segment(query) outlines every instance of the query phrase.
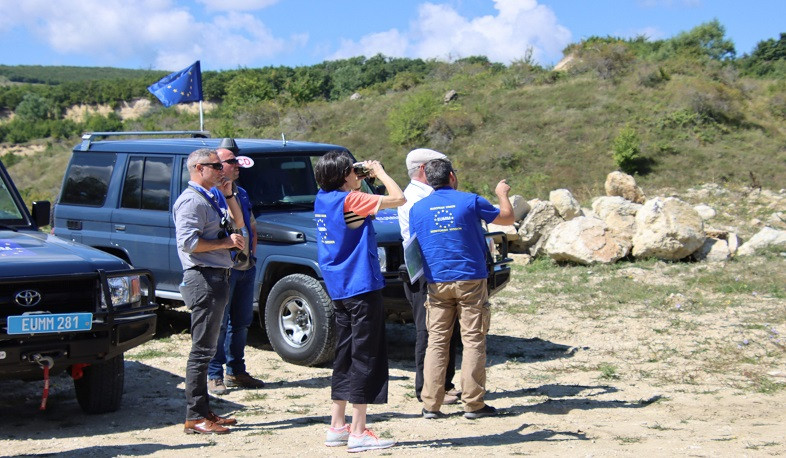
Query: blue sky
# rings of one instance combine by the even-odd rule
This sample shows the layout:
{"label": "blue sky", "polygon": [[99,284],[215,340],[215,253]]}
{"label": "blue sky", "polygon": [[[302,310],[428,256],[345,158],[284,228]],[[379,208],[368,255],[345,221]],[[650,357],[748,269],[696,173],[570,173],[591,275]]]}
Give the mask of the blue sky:
{"label": "blue sky", "polygon": [[483,54],[493,61],[505,63],[522,58],[530,47],[536,60],[547,67],[560,61],[565,46],[592,35],[630,37],[644,35],[653,39],[665,39],[717,18],[740,54],[752,52],[757,42],[786,33],[786,0],[434,0],[430,1],[409,0],[0,0],[0,65],[66,65],[178,70],[200,59],[203,71],[246,67],[311,65],[328,60],[381,53],[387,56],[447,60]]}

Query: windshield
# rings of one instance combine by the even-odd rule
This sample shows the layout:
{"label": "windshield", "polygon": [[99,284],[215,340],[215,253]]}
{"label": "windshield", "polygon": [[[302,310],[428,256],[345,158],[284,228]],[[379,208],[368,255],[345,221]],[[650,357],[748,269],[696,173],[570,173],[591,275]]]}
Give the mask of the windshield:
{"label": "windshield", "polygon": [[0,182],[0,224],[5,225],[15,225],[26,224],[23,215],[19,202],[13,198],[13,195],[9,185],[7,176],[4,174],[0,174],[1,181]]}

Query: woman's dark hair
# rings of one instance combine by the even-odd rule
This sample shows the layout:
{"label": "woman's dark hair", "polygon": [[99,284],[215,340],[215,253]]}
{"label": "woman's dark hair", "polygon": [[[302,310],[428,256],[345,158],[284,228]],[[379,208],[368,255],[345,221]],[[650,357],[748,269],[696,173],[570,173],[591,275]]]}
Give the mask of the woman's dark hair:
{"label": "woman's dark hair", "polygon": [[425,163],[424,170],[428,184],[435,189],[450,185],[450,174],[453,170],[451,162],[446,159],[435,159]]}
{"label": "woman's dark hair", "polygon": [[315,177],[317,182],[321,189],[327,192],[333,191],[339,189],[344,185],[346,177],[349,175],[354,161],[346,151],[330,151],[321,157],[315,165]]}

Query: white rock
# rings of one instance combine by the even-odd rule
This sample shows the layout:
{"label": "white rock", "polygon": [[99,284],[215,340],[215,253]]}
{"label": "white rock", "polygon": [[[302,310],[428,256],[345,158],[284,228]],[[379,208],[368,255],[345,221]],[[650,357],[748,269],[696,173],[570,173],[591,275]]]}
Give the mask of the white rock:
{"label": "white rock", "polygon": [[606,196],[620,196],[634,203],[643,203],[645,200],[645,196],[642,190],[636,184],[635,179],[631,176],[622,172],[616,171],[608,174],[605,184]]}
{"label": "white rock", "polygon": [[552,230],[544,247],[544,251],[553,259],[557,261],[568,261],[586,265],[597,263],[612,263],[627,255],[631,247],[630,241],[620,236],[609,228],[603,220],[597,218],[577,217],[571,220],[559,224]]}
{"label": "white rock", "polygon": [[508,196],[513,208],[514,216],[514,221],[518,221],[522,220],[531,209],[529,203],[525,200],[523,196],[519,195]]}
{"label": "white rock", "polygon": [[749,240],[740,246],[737,251],[737,255],[744,256],[754,254],[756,250],[771,247],[786,248],[786,230],[779,230],[768,227],[764,227]]}
{"label": "white rock", "polygon": [[542,246],[546,241],[551,230],[557,225],[564,221],[559,216],[553,204],[548,201],[537,201],[523,221],[518,231],[521,240],[516,242],[515,247],[521,250],[529,250],[529,254],[536,257]]}
{"label": "white rock", "polygon": [[633,237],[633,255],[639,258],[653,257],[666,260],[676,260],[684,258],[701,248],[704,243],[705,237],[703,222],[700,216],[690,205],[685,202],[673,197],[665,198],[656,197],[645,202],[641,209],[636,213],[636,231]]}
{"label": "white rock", "polygon": [[593,212],[603,219],[612,230],[622,235],[631,240],[636,231],[636,226],[635,215],[643,205],[632,202],[619,196],[603,196],[595,199],[592,204]]}
{"label": "white rock", "polygon": [[558,190],[551,191],[549,197],[549,201],[553,203],[558,213],[564,220],[568,221],[576,217],[581,215],[581,209],[580,205],[569,190],[565,189],[556,189]]}
{"label": "white rock", "polygon": [[719,262],[728,260],[731,255],[728,242],[726,240],[707,237],[702,247],[694,253],[694,258],[700,261]]}
{"label": "white rock", "polygon": [[693,207],[703,220],[704,221],[710,220],[716,216],[715,210],[709,206],[702,204]]}

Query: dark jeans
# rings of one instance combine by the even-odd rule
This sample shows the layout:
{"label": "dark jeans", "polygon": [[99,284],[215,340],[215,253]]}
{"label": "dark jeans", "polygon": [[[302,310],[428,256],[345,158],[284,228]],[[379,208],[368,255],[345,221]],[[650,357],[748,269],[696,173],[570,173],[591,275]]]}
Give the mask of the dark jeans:
{"label": "dark jeans", "polygon": [[385,316],[381,291],[374,291],[349,298],[335,301],[334,313],[337,335],[336,351],[333,368],[331,399],[348,401],[354,404],[381,404],[387,402],[388,388],[388,368],[387,347],[385,331]]}
{"label": "dark jeans", "polygon": [[[421,394],[424,383],[424,362],[429,336],[426,324],[426,315],[425,304],[428,293],[426,278],[422,275],[414,284],[410,284],[407,278],[403,283],[406,296],[411,306],[416,330],[415,355],[416,372],[415,379],[415,393],[418,401],[422,401]],[[449,391],[455,387],[452,382],[456,369],[456,352],[461,340],[460,332],[453,332],[449,348],[449,359],[446,371],[445,384],[445,390]],[[457,323],[454,329],[459,330]]]}
{"label": "dark jeans", "polygon": [[210,411],[208,400],[207,379],[208,363],[215,353],[217,340],[229,294],[228,269],[199,268],[184,271],[183,282],[179,287],[186,305],[191,311],[191,330],[192,346],[189,354],[186,368],[185,393],[187,403],[186,420],[195,420],[207,417]]}
{"label": "dark jeans", "polygon": [[217,342],[217,347],[215,355],[211,360],[208,367],[208,379],[223,379],[223,365],[226,364],[226,374],[231,375],[237,375],[246,373],[244,357],[244,349],[246,345],[248,331],[253,319],[253,307],[254,285],[256,273],[256,267],[243,271],[233,269],[230,274],[229,289],[230,299],[225,311]]}

